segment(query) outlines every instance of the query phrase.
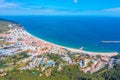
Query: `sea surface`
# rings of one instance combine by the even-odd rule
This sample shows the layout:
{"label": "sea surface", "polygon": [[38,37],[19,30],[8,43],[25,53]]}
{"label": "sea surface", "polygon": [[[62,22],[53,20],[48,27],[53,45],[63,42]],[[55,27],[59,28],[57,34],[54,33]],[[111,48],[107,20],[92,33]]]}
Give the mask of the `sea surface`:
{"label": "sea surface", "polygon": [[116,52],[114,51],[120,52],[120,43],[102,43],[101,41],[105,40],[106,41],[120,41],[120,17],[116,17],[94,16],[0,16],[0,18],[1,18],[14,21],[20,23],[29,33],[33,34],[33,35],[50,42],[60,45],[68,47],[75,48],[79,49],[80,47],[84,47],[84,50],[90,51],[101,52]]}

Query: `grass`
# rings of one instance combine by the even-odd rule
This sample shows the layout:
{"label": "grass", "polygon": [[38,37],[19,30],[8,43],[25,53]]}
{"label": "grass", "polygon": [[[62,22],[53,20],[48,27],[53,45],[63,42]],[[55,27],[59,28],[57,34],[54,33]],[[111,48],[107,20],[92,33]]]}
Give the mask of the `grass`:
{"label": "grass", "polygon": [[10,24],[11,23],[6,21],[0,20],[0,33],[2,33],[7,31],[11,28],[9,26],[8,28],[8,24]]}
{"label": "grass", "polygon": [[[15,64],[19,61],[29,57],[27,53],[27,51],[24,51],[15,55],[9,56],[4,56],[5,59],[0,61],[0,68],[6,68],[10,66],[5,64],[14,64]],[[13,65],[11,65],[11,66],[12,66]]]}

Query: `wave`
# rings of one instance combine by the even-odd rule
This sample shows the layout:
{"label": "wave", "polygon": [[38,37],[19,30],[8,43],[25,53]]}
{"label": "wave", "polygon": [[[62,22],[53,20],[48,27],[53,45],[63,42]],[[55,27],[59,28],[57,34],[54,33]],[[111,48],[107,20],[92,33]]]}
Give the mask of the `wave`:
{"label": "wave", "polygon": [[100,41],[103,43],[120,43],[120,41]]}

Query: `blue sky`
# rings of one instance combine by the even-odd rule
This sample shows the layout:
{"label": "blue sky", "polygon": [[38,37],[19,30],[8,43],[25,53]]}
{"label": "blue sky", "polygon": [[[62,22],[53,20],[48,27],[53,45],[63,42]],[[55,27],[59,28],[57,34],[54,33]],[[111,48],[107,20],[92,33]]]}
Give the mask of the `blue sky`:
{"label": "blue sky", "polygon": [[0,0],[0,15],[37,15],[41,14],[48,15],[105,15],[120,16],[120,0]]}

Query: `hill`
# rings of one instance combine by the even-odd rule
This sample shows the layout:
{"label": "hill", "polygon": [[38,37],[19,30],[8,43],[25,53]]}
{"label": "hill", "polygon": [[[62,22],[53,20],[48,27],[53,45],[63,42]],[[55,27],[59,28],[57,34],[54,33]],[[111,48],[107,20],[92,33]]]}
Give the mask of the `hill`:
{"label": "hill", "polygon": [[0,33],[2,33],[9,30],[11,28],[8,26],[10,23],[10,22],[0,19]]}
{"label": "hill", "polygon": [[2,19],[0,17],[0,33],[6,32],[7,31],[11,29],[11,24],[12,26],[16,26],[19,27],[17,26],[21,27],[22,26],[18,23],[13,21]]}

